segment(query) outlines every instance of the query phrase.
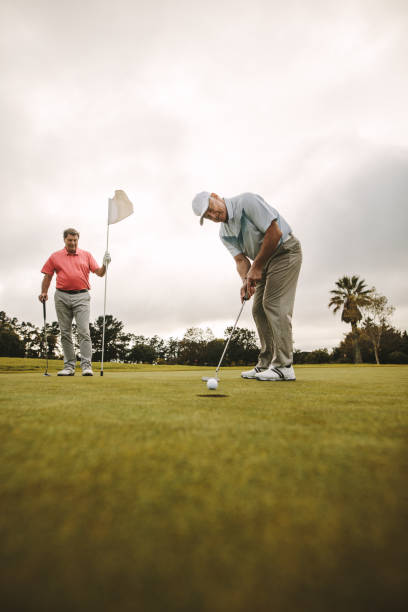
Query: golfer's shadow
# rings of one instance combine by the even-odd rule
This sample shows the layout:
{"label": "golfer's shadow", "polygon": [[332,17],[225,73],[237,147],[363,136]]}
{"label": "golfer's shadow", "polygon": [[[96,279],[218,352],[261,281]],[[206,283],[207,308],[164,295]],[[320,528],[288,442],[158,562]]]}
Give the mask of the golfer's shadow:
{"label": "golfer's shadow", "polygon": [[222,394],[197,394],[197,397],[213,398],[217,398],[228,397],[228,395]]}

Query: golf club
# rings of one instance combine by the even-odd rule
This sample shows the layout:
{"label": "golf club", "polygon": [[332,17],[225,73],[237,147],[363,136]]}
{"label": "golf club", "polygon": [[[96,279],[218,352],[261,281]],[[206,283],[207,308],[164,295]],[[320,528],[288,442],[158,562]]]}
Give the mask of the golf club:
{"label": "golf club", "polygon": [[45,376],[51,376],[48,372],[48,344],[46,328],[46,305],[45,300],[42,301],[43,307],[44,328],[44,341],[45,351],[46,365],[46,369],[44,375]]}
{"label": "golf club", "polygon": [[236,328],[239,319],[242,313],[246,301],[249,299],[247,295],[245,295],[243,302],[237,317],[234,324],[233,328],[225,346],[217,367],[215,373],[215,377],[202,377],[202,381],[207,382],[210,378],[214,378],[218,381],[219,381],[218,374],[222,362],[228,347],[233,334]]}

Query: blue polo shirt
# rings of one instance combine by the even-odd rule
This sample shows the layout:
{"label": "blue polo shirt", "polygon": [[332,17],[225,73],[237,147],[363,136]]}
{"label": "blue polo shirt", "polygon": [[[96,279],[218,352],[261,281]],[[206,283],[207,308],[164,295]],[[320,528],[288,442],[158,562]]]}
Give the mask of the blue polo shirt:
{"label": "blue polo shirt", "polygon": [[275,208],[266,203],[262,197],[256,194],[250,193],[244,193],[238,196],[230,198],[224,198],[228,214],[228,221],[221,224],[219,235],[221,240],[233,257],[242,253],[252,260],[254,260],[260,250],[266,231],[275,219],[282,233],[280,244],[286,241],[292,232],[291,227]]}

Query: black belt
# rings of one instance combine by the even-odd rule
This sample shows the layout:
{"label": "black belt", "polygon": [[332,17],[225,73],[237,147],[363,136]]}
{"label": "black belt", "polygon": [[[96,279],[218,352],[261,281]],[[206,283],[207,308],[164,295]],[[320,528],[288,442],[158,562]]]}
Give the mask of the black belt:
{"label": "black belt", "polygon": [[57,289],[60,291],[70,294],[76,294],[86,292],[88,291],[88,289],[74,290],[69,290]]}

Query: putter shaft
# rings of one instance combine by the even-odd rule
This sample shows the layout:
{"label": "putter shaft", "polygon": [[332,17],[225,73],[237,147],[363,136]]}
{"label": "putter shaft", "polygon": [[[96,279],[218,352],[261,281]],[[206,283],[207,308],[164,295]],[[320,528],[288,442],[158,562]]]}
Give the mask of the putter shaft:
{"label": "putter shaft", "polygon": [[230,335],[224,349],[217,367],[215,373],[217,375],[219,370],[225,354],[228,347],[233,334],[236,328],[239,319],[242,313],[244,307],[247,300],[247,298],[245,298],[243,302],[237,317]]}
{"label": "putter shaft", "polygon": [[41,303],[43,304],[43,308],[44,328],[44,343],[46,362],[46,369],[44,375],[45,376],[50,376],[50,374],[48,374],[48,342],[46,328],[46,305],[45,300]]}

